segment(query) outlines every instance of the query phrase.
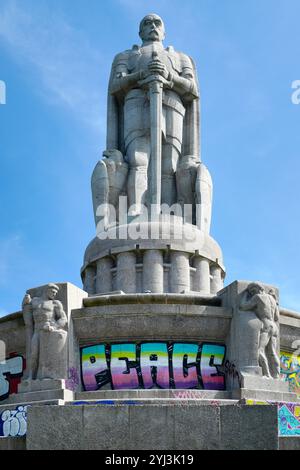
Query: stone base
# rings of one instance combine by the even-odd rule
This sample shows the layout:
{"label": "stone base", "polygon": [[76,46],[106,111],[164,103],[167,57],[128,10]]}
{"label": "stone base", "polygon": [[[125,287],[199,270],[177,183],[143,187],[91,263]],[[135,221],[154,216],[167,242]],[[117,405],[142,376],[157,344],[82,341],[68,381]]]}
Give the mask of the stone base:
{"label": "stone base", "polygon": [[79,392],[75,393],[75,401],[114,400],[158,400],[165,399],[169,400],[180,401],[185,399],[202,401],[205,400],[212,402],[223,400],[231,401],[231,392],[223,391],[202,390],[192,389],[142,389],[138,390],[102,390],[91,392]]}
{"label": "stone base", "polygon": [[0,451],[6,450],[18,451],[22,451],[26,450],[26,438],[24,437],[19,438],[15,437],[13,438],[0,438]]}
{"label": "stone base", "polygon": [[288,383],[280,380],[271,379],[257,375],[251,375],[241,374],[241,389],[232,390],[232,399],[245,400],[252,399],[262,401],[294,402],[298,401],[296,393],[290,393]]}
{"label": "stone base", "polygon": [[28,412],[27,450],[33,450],[177,450],[254,450],[278,450],[278,443],[277,406],[220,406],[213,404],[202,406],[178,403],[178,405],[144,404],[143,406],[113,405],[88,405],[53,407],[30,407]]}
{"label": "stone base", "polygon": [[293,403],[299,401],[296,394],[290,393],[285,393],[273,391],[263,390],[249,389],[245,389],[241,388],[243,389],[238,389],[232,392],[232,399],[241,401],[248,400],[266,401],[279,402],[286,402]]}
{"label": "stone base", "polygon": [[66,401],[70,401],[74,399],[74,393],[66,388],[65,380],[60,380],[44,379],[42,380],[25,380],[19,385],[18,390],[18,394],[12,395],[9,398],[6,402],[8,404],[22,403],[24,404],[43,401],[62,400],[63,404]]}
{"label": "stone base", "polygon": [[232,400],[230,392],[223,391],[191,390],[178,389],[174,390],[150,389],[148,390],[106,390],[91,392],[80,392],[75,394],[75,401],[66,403],[66,405],[93,404],[106,405],[104,404],[117,405],[146,405],[150,404],[155,405],[170,405],[177,406],[182,404],[186,405],[191,404],[199,406],[205,406],[213,404],[217,406],[231,405],[238,404],[238,400]]}
{"label": "stone base", "polygon": [[288,451],[295,450],[300,451],[300,436],[298,437],[280,437],[279,440],[279,450],[283,450]]}

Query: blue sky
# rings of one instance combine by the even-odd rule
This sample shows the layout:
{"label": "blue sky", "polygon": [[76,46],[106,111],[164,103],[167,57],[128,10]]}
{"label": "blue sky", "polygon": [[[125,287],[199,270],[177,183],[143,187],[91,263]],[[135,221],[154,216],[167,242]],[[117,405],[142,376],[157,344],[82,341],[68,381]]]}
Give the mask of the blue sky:
{"label": "blue sky", "polygon": [[236,279],[260,280],[280,287],[282,306],[300,311],[299,239],[300,107],[291,104],[292,82],[300,78],[299,53],[300,0],[152,0],[0,0],[0,77],[7,85],[7,104],[0,107],[0,315],[19,310],[24,293],[29,288],[49,282],[71,282],[81,287],[79,273],[85,248],[94,235],[94,229],[90,187],[90,175],[105,146],[107,82],[113,55],[139,42],[138,23],[145,14],[154,11],[164,18],[167,31],[166,44],[188,53],[195,59],[198,68],[202,100],[202,158],[211,171],[214,183],[214,205],[212,234],[222,247],[227,271],[226,285]]}

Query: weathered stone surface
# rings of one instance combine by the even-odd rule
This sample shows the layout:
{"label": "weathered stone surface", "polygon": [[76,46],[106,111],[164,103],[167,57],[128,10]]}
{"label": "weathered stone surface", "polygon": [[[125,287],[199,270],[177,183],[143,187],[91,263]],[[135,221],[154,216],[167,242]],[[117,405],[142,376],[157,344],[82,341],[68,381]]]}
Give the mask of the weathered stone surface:
{"label": "weathered stone surface", "polygon": [[294,450],[299,451],[300,451],[300,437],[280,437],[279,440],[279,450],[288,451]]}
{"label": "weathered stone surface", "polygon": [[152,339],[183,340],[198,341],[202,339],[219,342],[226,339],[230,326],[231,310],[217,307],[185,305],[135,304],[130,303],[117,306],[103,306],[87,308],[74,311],[72,316],[76,335],[80,338],[83,345],[94,339],[98,341],[141,340]]}
{"label": "weathered stone surface", "polygon": [[26,439],[25,437],[19,438],[13,437],[15,438],[0,438],[0,451],[6,451],[10,450],[15,451],[21,451],[26,450]]}
{"label": "weathered stone surface", "polygon": [[27,431],[26,444],[27,450],[74,450],[83,448],[83,437],[82,433],[83,429],[83,412],[82,407],[40,406],[28,408],[27,425]]}
{"label": "weathered stone surface", "polygon": [[180,404],[179,406],[169,405],[147,405],[139,406],[121,405],[117,406],[97,405],[52,407],[54,406],[29,408],[28,421],[27,448],[32,450],[36,449],[53,450],[67,449],[124,450],[167,450],[268,449],[278,449],[277,412],[277,406],[262,407],[258,406],[201,406]]}
{"label": "weathered stone surface", "polygon": [[196,390],[164,389],[139,389],[137,390],[101,390],[93,392],[77,392],[75,395],[75,401],[96,400],[151,400],[173,400],[174,404],[184,402],[185,400],[196,401],[200,405],[206,405],[212,401],[220,403],[229,403],[234,404],[232,400],[230,400],[231,392],[206,390]]}
{"label": "weathered stone surface", "polygon": [[222,407],[220,410],[220,423],[221,427],[220,440],[220,448],[226,450],[230,449],[235,450],[273,450],[278,449],[278,429],[277,406],[235,406],[231,407]]}
{"label": "weathered stone surface", "polygon": [[11,395],[6,401],[6,403],[11,404],[27,404],[37,402],[42,402],[42,401],[46,404],[50,401],[57,401],[61,400],[62,402],[69,401],[73,401],[74,395],[72,391],[62,388],[57,388],[59,389],[46,390],[27,392],[15,394]]}

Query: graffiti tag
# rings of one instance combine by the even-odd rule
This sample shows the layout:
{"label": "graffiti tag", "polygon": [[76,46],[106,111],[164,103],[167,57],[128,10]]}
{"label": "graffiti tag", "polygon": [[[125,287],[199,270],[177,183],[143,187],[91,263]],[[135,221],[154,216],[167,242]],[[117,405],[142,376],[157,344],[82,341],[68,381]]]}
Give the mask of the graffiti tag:
{"label": "graffiti tag", "polygon": [[18,388],[18,384],[20,383],[23,372],[25,368],[25,361],[22,356],[14,356],[16,357],[11,357],[0,363],[0,401],[8,398],[10,394],[17,393]]}
{"label": "graffiti tag", "polygon": [[207,343],[203,344],[193,343],[153,342],[144,343],[100,344],[83,348],[81,352],[81,363],[83,384],[86,391],[95,391],[104,387],[114,389],[149,389],[153,388],[168,389],[192,389],[225,390],[225,374],[221,371],[225,356],[225,346]]}
{"label": "graffiti tag", "polygon": [[0,436],[5,438],[10,437],[21,437],[26,435],[27,429],[27,406],[19,406],[14,410],[6,410],[1,413],[0,418]]}

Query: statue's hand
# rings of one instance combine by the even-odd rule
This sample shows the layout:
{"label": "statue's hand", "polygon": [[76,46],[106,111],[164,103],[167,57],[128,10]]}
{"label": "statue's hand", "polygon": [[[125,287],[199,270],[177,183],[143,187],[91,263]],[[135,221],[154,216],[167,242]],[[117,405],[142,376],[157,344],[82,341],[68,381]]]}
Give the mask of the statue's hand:
{"label": "statue's hand", "polygon": [[44,331],[49,332],[53,332],[55,330],[52,325],[48,322],[44,325],[43,329]]}
{"label": "statue's hand", "polygon": [[151,74],[158,74],[162,76],[165,80],[168,80],[169,76],[169,72],[168,72],[167,68],[163,62],[161,62],[158,58],[154,58],[148,65],[148,70],[149,70]]}
{"label": "statue's hand", "polygon": [[170,90],[173,86],[172,82],[169,81],[165,79],[162,75],[156,74],[149,74],[145,79],[138,82],[138,85],[143,88],[148,89],[150,84],[154,82],[158,82],[162,84],[164,88],[170,88]]}

